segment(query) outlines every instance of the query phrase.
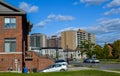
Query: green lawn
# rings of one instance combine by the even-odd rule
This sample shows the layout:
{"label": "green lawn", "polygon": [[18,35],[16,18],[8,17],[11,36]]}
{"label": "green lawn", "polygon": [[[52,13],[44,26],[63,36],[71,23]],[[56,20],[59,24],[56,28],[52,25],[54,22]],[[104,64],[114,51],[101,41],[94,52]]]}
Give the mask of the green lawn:
{"label": "green lawn", "polygon": [[72,71],[64,72],[60,72],[46,73],[31,73],[27,74],[15,73],[0,73],[0,76],[120,76],[120,73],[114,73],[101,71],[95,70],[82,70],[80,71]]}

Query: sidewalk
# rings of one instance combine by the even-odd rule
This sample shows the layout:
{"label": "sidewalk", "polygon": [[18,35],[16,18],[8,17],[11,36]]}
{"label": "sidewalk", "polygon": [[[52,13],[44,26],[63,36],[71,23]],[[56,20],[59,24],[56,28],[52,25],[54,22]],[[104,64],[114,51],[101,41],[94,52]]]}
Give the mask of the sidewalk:
{"label": "sidewalk", "polygon": [[72,71],[81,70],[99,70],[103,71],[116,73],[120,73],[120,71],[107,70],[99,69],[100,68],[95,68],[83,67],[71,67],[73,66],[69,67],[68,71]]}
{"label": "sidewalk", "polygon": [[111,72],[116,73],[120,73],[120,71],[116,71],[108,70],[103,70],[101,71]]}
{"label": "sidewalk", "polygon": [[92,68],[84,67],[71,67],[67,70],[70,71],[82,70],[90,70]]}

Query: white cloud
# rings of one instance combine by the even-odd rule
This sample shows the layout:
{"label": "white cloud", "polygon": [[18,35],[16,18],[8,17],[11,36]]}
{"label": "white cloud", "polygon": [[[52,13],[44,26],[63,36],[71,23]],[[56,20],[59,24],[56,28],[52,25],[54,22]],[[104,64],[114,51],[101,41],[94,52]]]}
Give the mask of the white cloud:
{"label": "white cloud", "polygon": [[61,15],[49,14],[51,15],[47,15],[49,16],[46,18],[51,19],[62,21],[70,21],[74,20],[74,17],[72,16],[67,16]]}
{"label": "white cloud", "polygon": [[73,2],[73,5],[77,5],[81,3],[79,2]]}
{"label": "white cloud", "polygon": [[106,7],[111,7],[120,6],[120,0],[112,0],[108,5],[107,3]]}
{"label": "white cloud", "polygon": [[85,30],[90,33],[94,33],[96,37],[96,40],[97,44],[104,44],[105,42],[110,43],[116,40],[120,39],[120,18],[110,19],[106,19],[105,18],[97,20],[96,24],[93,26],[85,27],[81,27],[77,28],[73,27],[64,28],[64,29],[58,31],[57,34],[58,34],[63,31],[72,30],[78,30],[79,28]]}
{"label": "white cloud", "polygon": [[87,5],[98,5],[104,2],[109,1],[107,0],[80,0],[81,3],[87,3]]}
{"label": "white cloud", "polygon": [[21,2],[19,6],[19,7],[27,12],[34,12],[38,11],[38,6],[32,5],[29,4],[25,2]]}
{"label": "white cloud", "polygon": [[50,16],[49,14],[47,18],[50,19],[55,19],[56,17],[56,15],[54,14],[50,14]]}
{"label": "white cloud", "polygon": [[114,8],[109,11],[104,13],[104,15],[108,15],[115,14],[120,14],[120,8],[114,9]]}
{"label": "white cloud", "polygon": [[113,40],[117,40],[120,39],[120,18],[117,18],[113,19],[101,19],[96,22],[98,23],[93,26],[87,27],[83,27],[83,29],[84,29],[91,33],[95,33],[96,37],[96,42],[99,44],[105,44],[103,43],[108,42],[109,43],[115,41]]}
{"label": "white cloud", "polygon": [[41,26],[39,27],[43,26],[42,27],[46,25],[48,23],[52,22],[53,21],[57,21],[55,20],[60,21],[70,21],[74,20],[74,17],[73,16],[69,16],[59,15],[51,14],[49,15],[48,15],[46,19],[42,21],[41,21],[35,25],[37,26]]}
{"label": "white cloud", "polygon": [[55,17],[57,18],[55,19],[62,21],[71,21],[75,19],[71,16],[67,16],[59,15]]}
{"label": "white cloud", "polygon": [[47,20],[40,21],[40,22],[35,25],[39,27],[43,27],[48,23],[52,21],[49,19],[45,19]]}
{"label": "white cloud", "polygon": [[78,30],[80,28],[71,27],[67,27],[69,28],[65,28],[58,31],[59,32],[67,31],[72,30]]}
{"label": "white cloud", "polygon": [[61,32],[65,31],[74,30],[74,31],[79,29],[80,28],[71,27],[67,27],[69,28],[65,28],[58,31],[51,35],[59,35],[60,37]]}
{"label": "white cloud", "polygon": [[93,32],[97,34],[103,34],[114,33],[118,33],[119,32],[120,34],[119,28],[120,30],[120,18],[116,18],[114,19],[104,19],[98,20],[96,25],[94,26],[88,27],[84,29],[86,29],[91,32]]}
{"label": "white cloud", "polygon": [[120,34],[118,33],[116,34],[111,34],[113,35],[110,34],[106,35],[108,34],[102,35],[97,35],[96,37],[97,43],[101,44],[105,44],[105,42],[110,43],[114,42],[116,40],[120,39]]}

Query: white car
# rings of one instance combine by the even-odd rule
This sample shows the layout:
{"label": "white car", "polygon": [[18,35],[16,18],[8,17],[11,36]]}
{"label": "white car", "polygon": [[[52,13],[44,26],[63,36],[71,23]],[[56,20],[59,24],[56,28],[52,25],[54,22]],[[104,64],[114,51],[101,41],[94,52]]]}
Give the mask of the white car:
{"label": "white car", "polygon": [[54,64],[45,69],[39,72],[56,72],[63,71],[67,71],[68,69],[68,67],[66,65],[62,64]]}
{"label": "white car", "polygon": [[55,63],[64,64],[68,66],[68,63],[64,60],[56,60]]}
{"label": "white car", "polygon": [[92,63],[100,63],[100,60],[96,59],[94,59],[93,58]]}

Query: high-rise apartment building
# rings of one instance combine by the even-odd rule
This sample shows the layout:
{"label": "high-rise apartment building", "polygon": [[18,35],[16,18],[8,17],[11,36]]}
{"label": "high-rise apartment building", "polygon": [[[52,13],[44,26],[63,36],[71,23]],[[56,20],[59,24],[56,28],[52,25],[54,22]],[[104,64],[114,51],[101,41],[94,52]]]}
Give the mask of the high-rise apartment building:
{"label": "high-rise apartment building", "polygon": [[77,45],[79,45],[80,47],[81,43],[82,42],[88,40],[88,33],[84,30],[79,29],[77,32]]}
{"label": "high-rise apartment building", "polygon": [[92,42],[90,43],[95,43],[95,35],[92,33],[88,33],[88,41]]}
{"label": "high-rise apartment building", "polygon": [[81,46],[81,42],[88,41],[91,43],[95,43],[95,35],[93,33],[89,33],[84,30],[78,29],[77,34],[77,45],[80,46]]}
{"label": "high-rise apartment building", "polygon": [[46,47],[47,45],[47,36],[43,34],[37,33],[33,33],[35,34],[31,34],[30,39],[30,47],[41,47],[39,48],[43,47]]}
{"label": "high-rise apartment building", "polygon": [[64,51],[66,49],[71,49],[72,50],[76,49],[77,45],[77,39],[76,35],[77,37],[76,31],[72,30],[67,30],[69,31],[63,31],[61,34],[61,45]]}
{"label": "high-rise apartment building", "polygon": [[87,41],[85,40],[92,42],[90,43],[95,43],[95,35],[87,32],[84,30],[78,29],[77,31],[75,30],[71,30],[62,32],[61,35],[61,45],[63,49],[69,49],[74,50],[78,47],[76,46],[81,46],[81,42]]}

